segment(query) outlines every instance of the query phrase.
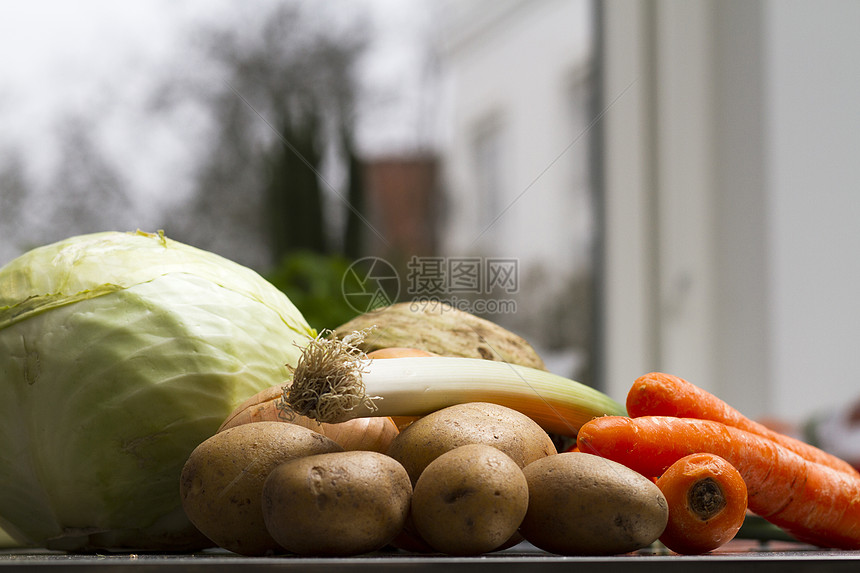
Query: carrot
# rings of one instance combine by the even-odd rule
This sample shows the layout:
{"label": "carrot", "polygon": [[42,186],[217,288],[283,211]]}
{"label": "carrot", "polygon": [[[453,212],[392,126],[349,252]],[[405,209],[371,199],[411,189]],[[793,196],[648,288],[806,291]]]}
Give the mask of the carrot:
{"label": "carrot", "polygon": [[667,526],[659,539],[669,549],[680,554],[701,554],[717,549],[735,537],[743,523],[747,509],[747,489],[742,477],[736,468],[720,456],[708,453],[696,453],[684,457],[675,462],[656,480],[656,484],[663,493],[667,501],[669,512]]}
{"label": "carrot", "polygon": [[748,502],[750,510],[785,530],[799,540],[820,546],[847,549],[860,549],[860,478],[805,459],[767,438],[711,420],[657,416],[630,417],[606,416],[587,422],[578,433],[578,446],[581,451],[596,454],[621,463],[647,476],[659,476],[676,461],[691,453],[706,452],[722,456],[741,473],[748,490]]}
{"label": "carrot", "polygon": [[648,415],[696,418],[717,421],[771,439],[808,460],[823,464],[855,476],[860,475],[855,468],[845,461],[809,444],[773,430],[748,418],[716,396],[679,377],[659,372],[653,372],[642,376],[635,381],[628,393],[626,405],[629,416],[634,417]]}

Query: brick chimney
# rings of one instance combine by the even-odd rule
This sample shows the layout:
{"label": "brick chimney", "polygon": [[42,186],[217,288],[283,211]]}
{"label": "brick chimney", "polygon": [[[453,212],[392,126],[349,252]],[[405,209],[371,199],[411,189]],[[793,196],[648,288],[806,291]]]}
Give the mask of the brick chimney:
{"label": "brick chimney", "polygon": [[438,159],[434,156],[417,156],[413,157],[391,157],[365,160],[365,173],[367,210],[369,221],[384,238],[385,243],[369,229],[366,237],[369,254],[388,258],[403,262],[414,256],[429,256],[435,254],[437,245],[437,223],[439,195],[437,189]]}

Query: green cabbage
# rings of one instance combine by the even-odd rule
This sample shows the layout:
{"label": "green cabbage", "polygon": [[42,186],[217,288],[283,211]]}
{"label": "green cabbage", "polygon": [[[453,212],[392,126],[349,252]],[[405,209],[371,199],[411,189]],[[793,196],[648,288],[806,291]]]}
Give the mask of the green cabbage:
{"label": "green cabbage", "polygon": [[63,549],[132,548],[140,550],[187,549],[210,545],[189,523],[181,507],[178,482],[181,468],[193,448],[214,433],[233,408],[258,391],[287,380],[302,346],[316,334],[287,297],[255,272],[214,254],[167,239],[161,234],[107,232],[75,237],[25,253],[0,269],[0,526],[22,544]]}

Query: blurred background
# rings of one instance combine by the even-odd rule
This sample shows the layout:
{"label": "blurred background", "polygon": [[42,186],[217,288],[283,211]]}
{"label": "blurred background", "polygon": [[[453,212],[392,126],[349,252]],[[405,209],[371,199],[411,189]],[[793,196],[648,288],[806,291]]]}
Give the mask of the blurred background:
{"label": "blurred background", "polygon": [[[155,230],[253,267],[289,294],[315,328],[334,328],[357,313],[344,297],[345,279],[360,260],[384,260],[399,278],[398,300],[434,295],[498,322],[530,340],[553,370],[599,387],[621,400],[635,377],[652,370],[670,371],[716,393],[749,415],[797,425],[841,412],[860,394],[853,357],[860,342],[859,292],[860,136],[860,3],[837,1],[647,0],[280,0],[252,5],[233,1],[0,0],[0,265],[31,248],[73,235],[104,230]],[[436,271],[435,290],[417,281]]]}

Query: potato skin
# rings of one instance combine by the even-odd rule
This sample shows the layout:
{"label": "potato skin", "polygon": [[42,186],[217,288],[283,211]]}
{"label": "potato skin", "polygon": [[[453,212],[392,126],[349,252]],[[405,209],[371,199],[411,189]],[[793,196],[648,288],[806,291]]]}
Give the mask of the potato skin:
{"label": "potato skin", "polygon": [[182,470],[180,480],[180,491],[183,508],[191,522],[214,543],[220,547],[240,554],[253,556],[284,552],[266,530],[261,507],[261,495],[264,482],[270,471],[285,461],[298,457],[342,450],[340,446],[325,436],[301,426],[279,422],[256,422],[234,427],[216,434],[202,443],[191,453]]}
{"label": "potato skin", "polygon": [[348,451],[311,456],[286,462],[273,470],[263,486],[262,507],[266,525],[273,538],[286,550],[300,555],[337,556],[357,555],[378,550],[387,544],[403,529],[409,510],[413,487],[404,468],[393,459],[381,453],[369,451]]}
{"label": "potato skin", "polygon": [[652,481],[623,465],[591,454],[570,452],[535,461],[524,468],[523,472],[529,485],[529,508],[519,530],[526,539],[537,547],[549,552],[564,555],[610,555],[630,552],[646,547],[659,538],[668,521],[668,506],[662,493]]}
{"label": "potato skin", "polygon": [[516,533],[528,507],[528,484],[520,467],[508,456],[494,447],[482,444],[471,444],[456,448],[441,455],[427,466],[417,481],[412,497],[412,518],[419,535],[436,551],[457,556],[478,555],[499,549]]}
{"label": "potato skin", "polygon": [[414,486],[421,473],[427,465],[442,454],[460,446],[471,444],[483,444],[493,446],[506,454],[521,468],[538,459],[556,454],[556,449],[549,435],[534,421],[525,415],[510,408],[490,403],[472,402],[448,407],[429,414],[417,420],[404,429],[394,438],[387,454],[399,461],[406,469]]}

